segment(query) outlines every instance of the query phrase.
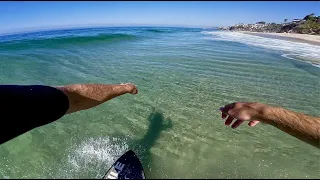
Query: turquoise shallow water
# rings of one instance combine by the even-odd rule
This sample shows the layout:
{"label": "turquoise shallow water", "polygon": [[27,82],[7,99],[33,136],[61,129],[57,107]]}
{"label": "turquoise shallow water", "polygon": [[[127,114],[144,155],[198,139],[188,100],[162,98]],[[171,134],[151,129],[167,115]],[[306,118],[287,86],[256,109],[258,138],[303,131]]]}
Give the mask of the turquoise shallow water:
{"label": "turquoise shallow water", "polygon": [[113,161],[128,149],[133,149],[140,156],[148,178],[319,178],[320,160],[319,150],[267,125],[260,124],[253,128],[243,125],[235,130],[225,126],[220,118],[219,107],[235,101],[259,101],[320,117],[319,105],[320,101],[320,69],[308,63],[296,60],[320,59],[319,47],[306,44],[211,30],[180,28],[129,28],[99,28],[50,31],[4,36],[0,36],[0,84],[31,84],[62,85],[76,83],[115,83],[134,82],[140,91],[136,96],[124,95],[95,108],[65,116],[56,122],[33,130],[0,146],[0,178],[100,178]]}

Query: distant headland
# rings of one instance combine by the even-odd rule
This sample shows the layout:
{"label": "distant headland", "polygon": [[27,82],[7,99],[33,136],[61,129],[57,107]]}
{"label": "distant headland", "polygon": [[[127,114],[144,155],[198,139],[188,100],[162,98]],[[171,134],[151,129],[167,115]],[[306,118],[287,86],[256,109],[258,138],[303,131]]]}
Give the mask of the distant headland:
{"label": "distant headland", "polygon": [[307,15],[302,19],[294,19],[290,22],[288,22],[288,19],[284,19],[284,22],[280,24],[274,23],[267,23],[263,21],[258,22],[254,24],[244,24],[242,23],[231,26],[225,27],[219,27],[218,30],[239,31],[255,32],[268,33],[292,33],[301,34],[316,35],[320,35],[320,16],[316,16],[313,12],[312,14]]}

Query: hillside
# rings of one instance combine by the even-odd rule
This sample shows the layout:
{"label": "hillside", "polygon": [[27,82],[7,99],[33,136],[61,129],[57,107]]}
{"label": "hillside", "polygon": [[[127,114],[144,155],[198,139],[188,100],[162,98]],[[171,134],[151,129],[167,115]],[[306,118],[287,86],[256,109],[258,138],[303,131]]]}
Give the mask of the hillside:
{"label": "hillside", "polygon": [[317,16],[313,13],[306,16],[302,19],[295,19],[288,23],[286,18],[283,23],[279,24],[273,23],[267,23],[263,21],[258,22],[254,24],[238,24],[233,26],[225,27],[220,27],[219,30],[240,31],[258,32],[275,33],[294,33],[305,34],[316,35],[320,35],[320,16]]}

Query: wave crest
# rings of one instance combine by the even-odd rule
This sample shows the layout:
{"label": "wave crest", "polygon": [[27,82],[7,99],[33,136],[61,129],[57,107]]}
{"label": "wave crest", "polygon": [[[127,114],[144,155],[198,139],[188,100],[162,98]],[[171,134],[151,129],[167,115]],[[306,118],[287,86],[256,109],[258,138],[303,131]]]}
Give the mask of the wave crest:
{"label": "wave crest", "polygon": [[46,46],[65,45],[73,45],[90,43],[97,42],[112,42],[127,41],[137,39],[138,37],[134,35],[126,34],[122,33],[118,33],[116,34],[99,34],[95,35],[79,36],[68,36],[58,37],[46,38],[32,39],[14,40],[1,42],[0,47],[0,49],[10,49],[26,47],[42,46]]}

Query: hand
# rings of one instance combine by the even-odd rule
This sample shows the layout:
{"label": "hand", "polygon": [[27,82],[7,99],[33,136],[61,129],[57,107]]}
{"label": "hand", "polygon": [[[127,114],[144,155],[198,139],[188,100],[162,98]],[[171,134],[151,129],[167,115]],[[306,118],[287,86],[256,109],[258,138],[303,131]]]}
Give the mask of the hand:
{"label": "hand", "polygon": [[128,93],[133,94],[137,94],[138,92],[138,90],[134,84],[130,83],[125,83],[127,84],[121,84],[124,85],[126,88]]}
{"label": "hand", "polygon": [[234,119],[235,121],[231,127],[236,128],[240,125],[245,121],[249,121],[248,125],[252,127],[259,123],[260,120],[261,122],[262,116],[262,112],[264,109],[265,105],[261,104],[262,103],[242,102],[236,102],[227,105],[223,107],[220,107],[220,111],[222,112],[222,119],[224,119],[229,115],[225,122],[225,125],[229,126],[233,121]]}

